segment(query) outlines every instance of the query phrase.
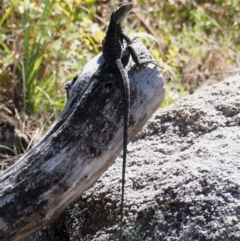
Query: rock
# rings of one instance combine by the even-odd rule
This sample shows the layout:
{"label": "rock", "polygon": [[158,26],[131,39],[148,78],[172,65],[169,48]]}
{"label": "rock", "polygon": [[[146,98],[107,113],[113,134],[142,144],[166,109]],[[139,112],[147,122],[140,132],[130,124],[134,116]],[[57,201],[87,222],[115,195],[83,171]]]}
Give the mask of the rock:
{"label": "rock", "polygon": [[[161,240],[168,241],[178,240],[185,241],[203,241],[207,240],[230,241],[240,240],[240,76],[237,75],[194,94],[165,109],[160,109],[128,147],[128,156],[126,174],[124,231],[125,241],[136,240],[157,241]],[[77,240],[85,241],[118,240],[121,179],[122,158],[120,156],[116,161],[88,191],[65,211],[54,224],[46,228],[45,236],[50,240]],[[57,230],[53,239],[48,234],[52,229]],[[69,238],[61,239],[62,234],[68,234]]]}

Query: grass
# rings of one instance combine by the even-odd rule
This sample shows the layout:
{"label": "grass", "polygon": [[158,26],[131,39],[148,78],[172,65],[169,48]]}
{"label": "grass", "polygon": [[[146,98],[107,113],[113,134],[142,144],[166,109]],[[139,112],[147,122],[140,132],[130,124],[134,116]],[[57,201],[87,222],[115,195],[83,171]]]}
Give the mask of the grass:
{"label": "grass", "polygon": [[[37,1],[21,0],[3,0],[0,11],[0,101],[4,106],[4,110],[15,118],[17,114],[21,126],[31,119],[39,124],[30,124],[34,128],[43,125],[46,130],[52,121],[57,118],[65,103],[65,97],[64,84],[80,71],[86,62],[101,51],[101,42],[108,24],[109,14],[117,1],[112,1],[112,5],[107,5],[99,1],[68,0],[64,1],[52,0]],[[161,1],[151,1],[139,0],[128,20],[123,24],[125,32],[132,37],[137,36],[148,48],[154,57],[159,60],[164,67],[163,74],[165,81],[166,95],[163,107],[167,106],[188,93],[192,93],[201,86],[221,80],[240,71],[240,43],[239,39],[240,19],[240,9],[238,0],[221,0],[201,1],[197,0]]]}
{"label": "grass", "polygon": [[[2,12],[6,12],[1,19],[1,34],[0,49],[2,57],[0,62],[1,72],[0,83],[2,84],[1,89],[7,99],[12,99],[13,106],[22,112],[30,114],[34,114],[37,112],[54,112],[55,118],[64,106],[65,100],[64,83],[72,78],[92,56],[98,52],[95,42],[92,37],[94,35],[90,32],[92,22],[90,11],[75,6],[76,3],[72,1],[65,2],[55,1],[36,1],[34,2],[17,0],[13,2],[4,1]],[[12,85],[10,89],[6,87],[8,80]],[[18,103],[15,104],[17,98]],[[12,110],[12,105],[9,109]]]}

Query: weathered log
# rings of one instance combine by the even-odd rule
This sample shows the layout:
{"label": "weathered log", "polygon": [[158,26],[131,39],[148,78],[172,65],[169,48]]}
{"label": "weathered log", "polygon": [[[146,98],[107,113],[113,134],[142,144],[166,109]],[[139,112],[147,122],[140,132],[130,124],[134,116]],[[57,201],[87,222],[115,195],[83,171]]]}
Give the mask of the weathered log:
{"label": "weathered log", "polygon": [[[81,99],[79,94],[84,85],[103,62],[102,56],[98,55],[87,64],[73,86],[66,106],[58,120],[41,141],[0,176],[0,240],[19,240],[29,235],[59,216],[62,211],[85,191],[92,186],[104,171],[111,165],[122,150],[123,125],[121,93],[118,87],[113,89],[107,86],[100,88],[96,79]],[[128,67],[131,91],[131,104],[129,134],[129,142],[138,133],[146,122],[160,105],[164,96],[163,80],[157,68],[151,64],[137,69],[131,60]],[[134,44],[144,57],[150,57],[149,52],[139,43]]]}

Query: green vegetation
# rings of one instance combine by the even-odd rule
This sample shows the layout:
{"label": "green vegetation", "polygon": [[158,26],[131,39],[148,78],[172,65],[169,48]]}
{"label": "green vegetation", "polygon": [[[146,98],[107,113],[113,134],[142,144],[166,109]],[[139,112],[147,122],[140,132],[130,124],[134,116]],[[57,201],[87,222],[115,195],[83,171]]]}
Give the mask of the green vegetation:
{"label": "green vegetation", "polygon": [[[64,87],[64,82],[72,78],[81,68],[87,60],[99,51],[97,44],[101,42],[98,36],[97,30],[101,31],[98,26],[92,32],[93,17],[95,13],[92,8],[81,8],[81,4],[73,1],[25,1],[16,0],[14,1],[4,1],[2,8],[3,15],[0,21],[1,25],[0,44],[0,52],[2,56],[0,64],[1,78],[0,82],[3,86],[3,91],[7,98],[11,98],[20,111],[27,111],[31,113],[45,111],[58,111],[64,107],[65,98]],[[15,103],[16,98],[18,103]],[[21,102],[19,107],[19,101]]]}
{"label": "green vegetation", "polygon": [[[65,105],[65,96],[64,83],[69,80],[95,55],[101,51],[101,44],[108,22],[112,7],[118,2],[113,0],[111,6],[104,4],[104,1],[94,1],[68,0],[64,1],[54,0],[35,1],[31,0],[3,0],[0,9],[0,100],[7,112],[14,116],[18,113],[33,116],[45,124],[48,119],[47,125],[56,118]],[[153,1],[139,0],[128,20],[124,25],[125,32],[131,37],[136,36],[147,46],[155,58],[159,60],[164,69],[163,74],[166,86],[166,97],[163,106],[167,106],[186,93],[191,93],[200,86],[213,81],[218,81],[239,71],[239,60],[240,41],[239,37],[240,25],[240,8],[238,0],[205,0]],[[49,121],[50,114],[53,118]]]}

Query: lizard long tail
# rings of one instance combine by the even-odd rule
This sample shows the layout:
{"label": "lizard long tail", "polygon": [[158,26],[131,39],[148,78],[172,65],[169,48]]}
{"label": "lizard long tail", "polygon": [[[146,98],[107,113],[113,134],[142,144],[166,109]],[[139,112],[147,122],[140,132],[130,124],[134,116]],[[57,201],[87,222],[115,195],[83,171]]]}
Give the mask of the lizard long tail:
{"label": "lizard long tail", "polygon": [[126,165],[127,152],[128,136],[128,125],[129,119],[130,99],[130,90],[128,76],[127,72],[124,68],[122,64],[121,60],[117,60],[116,63],[118,67],[118,71],[117,72],[122,76],[118,76],[122,79],[119,82],[122,93],[123,103],[123,109],[124,121],[123,130],[124,128],[123,135],[123,158],[122,177],[122,187],[121,206],[120,211],[121,215],[120,226],[120,240],[122,240],[122,232],[123,216],[124,196],[125,173]]}

